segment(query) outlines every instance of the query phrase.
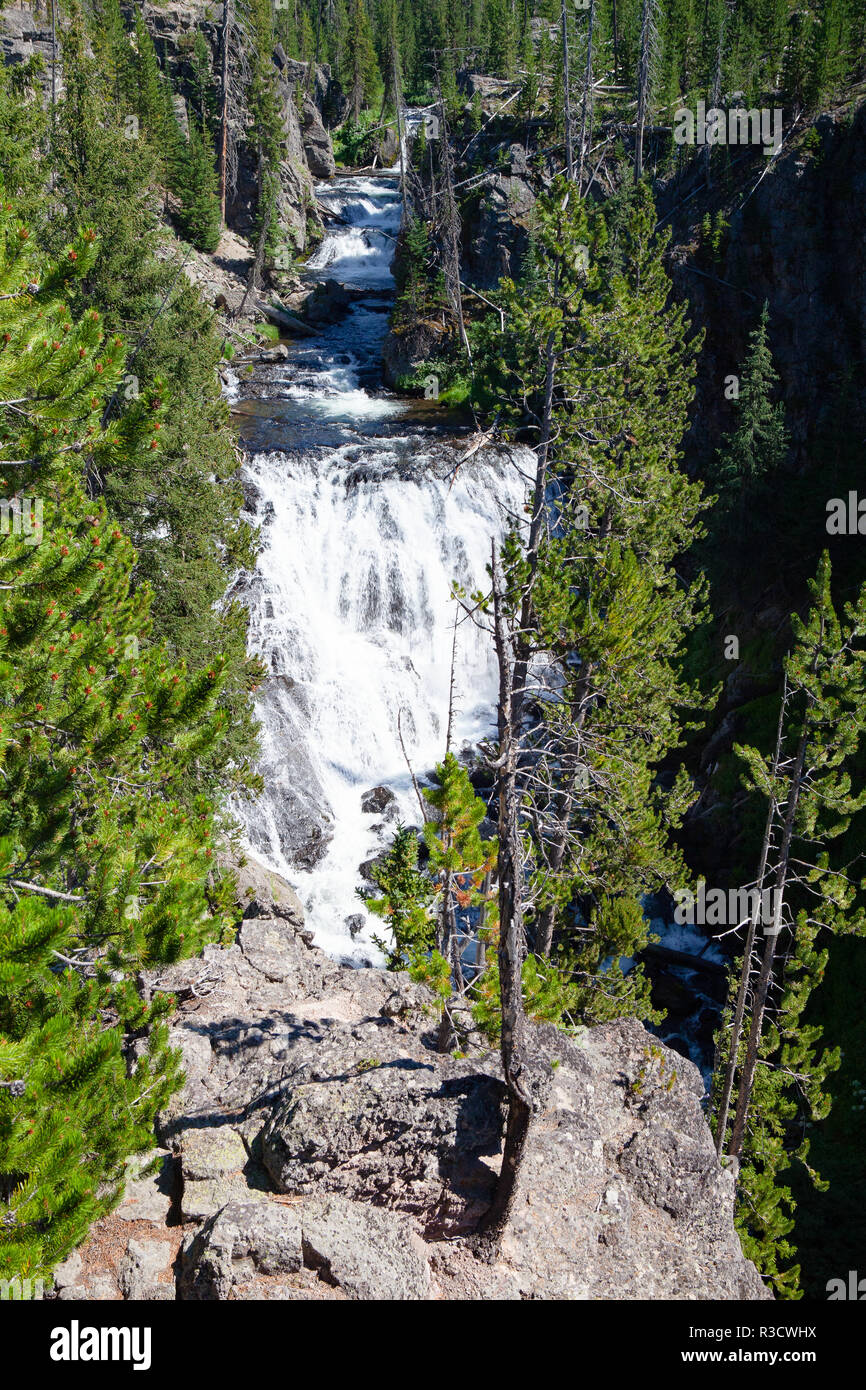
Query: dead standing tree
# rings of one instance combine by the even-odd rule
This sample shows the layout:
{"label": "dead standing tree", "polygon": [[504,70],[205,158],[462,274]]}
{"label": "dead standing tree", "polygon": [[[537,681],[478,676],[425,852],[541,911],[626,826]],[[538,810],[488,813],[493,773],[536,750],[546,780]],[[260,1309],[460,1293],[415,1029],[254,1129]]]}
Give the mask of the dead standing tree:
{"label": "dead standing tree", "polygon": [[574,169],[570,87],[569,58],[569,46],[566,2],[563,0],[561,11],[561,45],[562,51],[564,119],[565,134],[566,173],[569,180],[574,179]]}
{"label": "dead standing tree", "polygon": [[225,0],[221,38],[219,163],[218,167],[221,219],[225,224],[227,202],[236,192],[238,173],[238,146],[245,129],[244,94],[251,78],[248,57],[250,38],[243,21],[237,10],[237,0]]}
{"label": "dead standing tree", "polygon": [[[458,931],[455,904],[455,875],[451,860],[453,845],[453,832],[447,824],[443,824],[441,833],[447,861],[443,871],[441,904],[436,927],[436,948],[450,965],[452,985],[460,999],[465,990],[461,948]],[[450,666],[448,716],[446,739],[446,756],[451,750],[454,711],[455,671],[459,615],[455,615]],[[456,1046],[458,1039],[448,1002],[444,1006],[436,1045],[440,1052],[449,1052]]]}
{"label": "dead standing tree", "polygon": [[[866,801],[866,790],[853,790],[852,777],[865,729],[863,641],[866,633],[866,591],[845,607],[845,623],[839,621],[831,599],[829,557],[824,552],[816,579],[809,584],[815,603],[805,622],[793,616],[795,643],[786,661],[779,728],[772,758],[766,758],[756,748],[736,746],[748,769],[748,786],[766,796],[770,805],[757,887],[772,886],[772,915],[764,927],[764,948],[751,999],[749,1028],[743,1056],[739,1056],[746,1003],[736,1009],[727,1072],[724,1080],[717,1129],[717,1145],[739,1161],[747,1142],[755,1076],[762,1059],[766,1018],[772,1011],[771,991],[784,985],[784,959],[781,977],[777,971],[781,933],[787,929],[793,942],[802,921],[831,931],[862,932],[866,923],[866,910],[854,907],[858,885],[849,878],[849,866],[833,867],[825,843],[841,835]],[[754,931],[750,930],[739,988],[745,1002],[750,980]],[[794,889],[813,898],[811,913],[789,907],[785,895]],[[725,1147],[725,1127],[736,1066],[739,1070],[736,1102],[730,1137]],[[811,844],[818,852],[811,862],[801,859],[800,845]],[[757,923],[755,906],[750,927]]]}
{"label": "dead standing tree", "polygon": [[457,322],[460,341],[471,363],[471,352],[463,314],[460,271],[460,213],[454,191],[454,177],[450,137],[437,56],[436,63],[436,76],[439,129],[440,169],[443,181],[440,205],[440,224],[445,256],[444,273],[446,292]]}
{"label": "dead standing tree", "polygon": [[658,48],[657,12],[658,0],[643,0],[637,81],[637,107],[634,170],[634,181],[638,183],[643,173],[643,151],[644,135],[650,107],[655,66]]}
{"label": "dead standing tree", "polygon": [[513,711],[513,639],[507,618],[505,584],[495,542],[492,547],[492,573],[493,631],[499,675],[498,723],[499,751],[497,771],[498,791],[498,894],[500,918],[498,956],[501,1015],[501,1056],[508,1097],[508,1112],[502,1166],[494,1200],[481,1229],[481,1243],[488,1248],[495,1245],[514,1204],[534,1107],[526,1058],[526,1020],[522,990],[522,974],[526,951],[524,919],[524,861],[519,816],[520,799],[517,784],[518,740]]}
{"label": "dead standing tree", "polygon": [[784,723],[788,702],[787,676],[784,683],[772,765],[770,794],[753,901],[748,925],[737,995],[731,1027],[728,1056],[717,1112],[716,1149],[720,1156],[723,1150],[740,1049],[741,1040],[755,956],[755,942],[761,910],[761,897],[764,887],[778,808],[776,797],[776,785],[782,754]]}
{"label": "dead standing tree", "polygon": [[587,51],[581,107],[580,146],[577,182],[582,191],[586,151],[592,142],[593,110],[593,50],[595,11],[595,0],[590,0],[587,35]]}

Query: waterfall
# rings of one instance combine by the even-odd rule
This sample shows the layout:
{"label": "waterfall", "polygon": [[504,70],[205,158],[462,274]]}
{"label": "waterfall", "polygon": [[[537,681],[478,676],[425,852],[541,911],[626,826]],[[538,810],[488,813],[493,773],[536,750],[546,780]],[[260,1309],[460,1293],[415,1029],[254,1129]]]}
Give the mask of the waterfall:
{"label": "waterfall", "polygon": [[[359,865],[387,845],[397,819],[418,825],[420,816],[399,737],[420,777],[444,756],[454,619],[461,612],[451,593],[454,580],[469,590],[485,586],[491,544],[524,509],[527,463],[523,450],[482,450],[457,468],[466,443],[415,402],[384,394],[378,386],[392,282],[390,269],[400,212],[396,181],[387,175],[376,179],[338,179],[317,189],[318,198],[342,218],[318,249],[308,268],[319,279],[333,278],[364,293],[341,320],[296,347],[287,365],[268,368],[264,394],[247,404],[243,430],[248,455],[244,479],[251,516],[262,528],[263,548],[244,594],[250,610],[250,650],[261,654],[269,671],[258,698],[265,791],[253,805],[239,808],[252,852],[290,879],[299,893],[318,944],[344,960],[378,960],[370,935],[385,930],[358,899]],[[493,730],[496,691],[495,661],[490,636],[465,619],[456,638],[454,748],[459,752]],[[383,811],[362,811],[362,793],[381,784],[393,790],[397,801]]]}

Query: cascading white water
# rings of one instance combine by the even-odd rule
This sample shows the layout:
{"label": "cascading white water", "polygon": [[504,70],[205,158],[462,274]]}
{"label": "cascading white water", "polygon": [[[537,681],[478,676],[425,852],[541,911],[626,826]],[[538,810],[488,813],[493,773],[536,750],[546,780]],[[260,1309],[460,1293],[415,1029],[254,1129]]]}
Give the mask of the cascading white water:
{"label": "cascading white water", "polygon": [[[287,367],[275,369],[268,382],[267,412],[258,401],[259,433],[247,441],[246,483],[265,544],[245,597],[251,611],[250,647],[265,659],[269,673],[257,706],[262,725],[264,795],[243,813],[252,850],[295,883],[319,944],[345,959],[374,959],[369,933],[383,933],[382,921],[368,916],[356,894],[360,864],[386,844],[395,823],[360,808],[363,791],[382,784],[395,791],[400,819],[416,824],[421,820],[400,742],[401,731],[412,765],[422,776],[444,755],[455,605],[451,582],[483,588],[492,539],[502,536],[507,518],[521,515],[526,490],[519,458],[488,449],[454,470],[462,445],[412,418],[413,403],[370,393],[360,383],[376,376],[388,320],[380,293],[392,287],[389,265],[399,224],[399,198],[393,179],[340,180],[317,189],[318,196],[347,223],[328,235],[309,265],[319,276],[373,291],[342,320],[295,349]],[[491,639],[466,620],[459,625],[456,646],[454,744],[458,750],[492,730],[496,683]]]}

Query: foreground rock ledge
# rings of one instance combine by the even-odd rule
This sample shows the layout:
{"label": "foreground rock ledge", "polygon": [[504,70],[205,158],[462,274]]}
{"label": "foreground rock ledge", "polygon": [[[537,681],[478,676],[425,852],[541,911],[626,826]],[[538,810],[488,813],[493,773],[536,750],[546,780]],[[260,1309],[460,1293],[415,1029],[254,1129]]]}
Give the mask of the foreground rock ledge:
{"label": "foreground rock ledge", "polygon": [[[427,992],[402,975],[341,967],[309,944],[296,898],[287,887],[252,898],[235,944],[142,979],[145,992],[170,988],[179,998],[172,1036],[183,1051],[187,1085],[158,1123],[164,1163],[157,1178],[131,1180],[124,1204],[100,1226],[124,1232],[113,1244],[104,1229],[60,1272],[60,1296],[205,1299],[757,1299],[770,1297],[751,1262],[744,1259],[732,1224],[733,1180],[719,1165],[700,1105],[703,1087],[698,1070],[630,1020],[586,1030],[575,1043],[547,1025],[530,1029],[531,1062],[542,1093],[513,1214],[494,1262],[476,1259],[466,1238],[491,1200],[500,1158],[504,1095],[497,1053],[477,1050],[465,1058],[442,1057],[434,1051],[435,1022]],[[97,1267],[91,1249],[118,1252]]]}

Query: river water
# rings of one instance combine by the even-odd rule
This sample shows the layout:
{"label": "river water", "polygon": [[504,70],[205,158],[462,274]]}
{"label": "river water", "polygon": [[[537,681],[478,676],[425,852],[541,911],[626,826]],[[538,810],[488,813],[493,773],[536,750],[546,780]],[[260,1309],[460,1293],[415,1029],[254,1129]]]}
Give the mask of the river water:
{"label": "river water", "polygon": [[[244,482],[249,516],[262,530],[263,547],[254,574],[242,577],[239,591],[250,610],[250,650],[261,654],[269,671],[257,698],[265,792],[253,805],[238,806],[252,854],[287,877],[298,892],[317,943],[338,959],[358,964],[381,962],[371,935],[385,931],[359,900],[360,866],[388,845],[397,821],[419,825],[420,816],[401,742],[421,781],[444,755],[455,613],[452,582],[484,588],[492,541],[522,517],[533,460],[527,451],[481,450],[457,469],[472,430],[454,425],[435,403],[399,397],[382,385],[382,354],[394,292],[390,267],[401,217],[396,173],[386,171],[375,178],[340,177],[316,189],[320,201],[338,216],[305,270],[310,281],[333,279],[361,294],[348,310],[314,336],[291,344],[287,363],[257,367],[235,401],[246,451]],[[456,639],[454,748],[468,750],[493,729],[497,676],[489,637],[464,621]],[[658,1033],[708,1072],[719,1001],[705,991],[706,978],[683,964],[663,967],[666,1019]],[[667,947],[722,962],[725,956],[699,932],[656,917],[651,924]],[[366,811],[361,806],[365,791],[387,787],[396,800]]]}
{"label": "river water", "polygon": [[[394,289],[390,266],[401,217],[397,178],[388,172],[374,178],[338,178],[317,188],[318,199],[339,216],[306,268],[308,276],[364,291],[346,313],[315,336],[291,345],[287,363],[258,368],[240,389],[239,414],[247,458],[244,479],[249,515],[262,528],[263,548],[254,574],[244,577],[243,596],[251,611],[250,649],[262,655],[269,673],[257,700],[265,791],[252,807],[240,808],[251,851],[294,883],[318,945],[347,962],[379,961],[370,933],[384,929],[357,898],[361,864],[388,843],[398,818],[417,825],[421,819],[400,739],[415,771],[423,778],[444,755],[456,605],[450,593],[454,580],[470,589],[483,586],[493,539],[501,539],[509,519],[524,515],[526,457],[519,451],[481,450],[454,472],[472,431],[453,423],[432,403],[403,399],[383,389],[381,361]],[[458,752],[493,730],[496,681],[490,637],[463,621],[456,638],[454,746]],[[397,801],[384,809],[362,811],[362,794],[379,785],[391,789]]]}

